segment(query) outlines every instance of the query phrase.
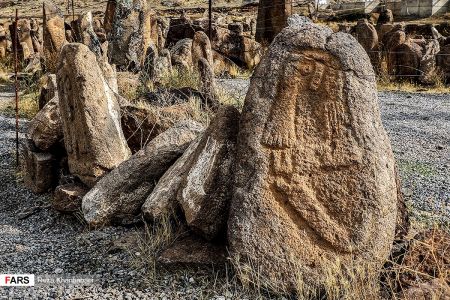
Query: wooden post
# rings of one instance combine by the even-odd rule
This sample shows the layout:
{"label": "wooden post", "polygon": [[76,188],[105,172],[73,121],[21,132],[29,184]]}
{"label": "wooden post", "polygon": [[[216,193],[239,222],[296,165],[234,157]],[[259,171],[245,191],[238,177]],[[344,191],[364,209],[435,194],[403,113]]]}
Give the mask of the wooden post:
{"label": "wooden post", "polygon": [[212,0],[209,0],[209,5],[208,9],[209,17],[208,34],[210,41],[212,38]]}
{"label": "wooden post", "polygon": [[19,95],[18,72],[18,41],[19,37],[18,32],[18,10],[17,8],[15,13],[14,32],[14,54],[15,76],[15,116],[16,122],[15,126],[16,134],[16,166],[18,169],[19,165]]}

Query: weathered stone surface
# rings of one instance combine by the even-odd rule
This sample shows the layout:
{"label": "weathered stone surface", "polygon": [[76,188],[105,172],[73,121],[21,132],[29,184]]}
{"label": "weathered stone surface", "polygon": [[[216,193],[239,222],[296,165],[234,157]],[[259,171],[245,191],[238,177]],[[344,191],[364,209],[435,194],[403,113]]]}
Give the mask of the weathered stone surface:
{"label": "weathered stone surface", "polygon": [[56,77],[56,75],[54,74],[47,74],[41,79],[42,87],[40,91],[39,101],[39,109],[42,109],[49,101],[58,96]]}
{"label": "weathered stone surface", "polygon": [[44,70],[51,73],[56,73],[59,54],[62,48],[66,43],[64,19],[62,12],[53,4],[48,2],[44,2],[44,14],[43,21],[44,19],[43,30],[43,38]]}
{"label": "weathered stone surface", "polygon": [[259,2],[257,22],[256,33],[256,40],[261,43],[271,43],[275,37],[287,24],[287,20],[292,14],[292,5],[291,1],[285,0],[260,0]]}
{"label": "weathered stone surface", "polygon": [[38,148],[44,151],[48,150],[59,141],[63,138],[63,132],[59,108],[59,98],[56,96],[42,108],[30,122],[28,126],[28,134]]}
{"label": "weathered stone surface", "polygon": [[237,133],[239,124],[239,112],[234,107],[228,106],[222,108],[217,114],[204,134],[197,148],[187,162],[190,167],[181,183],[177,198],[183,210],[188,226],[196,232],[209,240],[213,239],[225,228],[229,205],[231,200],[232,172]]}
{"label": "weathered stone surface", "polygon": [[211,109],[216,109],[220,105],[217,94],[213,68],[206,59],[202,57],[198,60],[197,67],[200,75],[199,90],[202,93],[206,103],[207,107]]}
{"label": "weathered stone surface", "polygon": [[252,69],[260,62],[262,49],[260,44],[254,40],[250,38],[230,32],[228,29],[224,29],[219,27],[216,27],[213,32],[212,43],[214,49],[221,54],[227,57],[241,67]]}
{"label": "weathered stone surface", "polygon": [[49,191],[54,185],[56,176],[55,163],[55,158],[51,153],[43,152],[38,152],[38,151],[31,140],[26,140],[22,150],[22,165],[24,177],[24,184],[35,193],[44,193]]}
{"label": "weathered stone surface", "polygon": [[67,184],[59,186],[55,189],[54,195],[51,204],[53,209],[61,212],[68,213],[76,212],[81,211],[81,205],[83,196],[88,192],[88,188],[84,186],[79,184],[71,183],[72,184]]}
{"label": "weathered stone surface", "polygon": [[172,63],[173,66],[179,68],[183,72],[187,72],[191,71],[193,66],[192,63],[192,39],[183,39],[178,41],[175,45],[170,51]]}
{"label": "weathered stone surface", "polygon": [[430,300],[434,299],[439,300],[450,300],[450,287],[448,283],[444,283],[438,278],[425,282],[421,282],[417,283],[410,287],[403,290],[400,297],[401,300]]}
{"label": "weathered stone surface", "polygon": [[354,27],[351,33],[358,41],[362,46],[369,56],[371,61],[372,65],[376,71],[380,69],[380,59],[379,46],[378,33],[373,25],[369,23],[367,19],[363,19],[358,21],[357,25]]}
{"label": "weathered stone surface", "polygon": [[158,56],[158,50],[155,44],[151,43],[150,43],[146,51],[145,57],[145,61],[143,65],[140,77],[141,82],[153,81],[155,77],[155,62]]}
{"label": "weathered stone surface", "polygon": [[448,82],[450,78],[450,44],[441,48],[440,52],[436,55],[436,62],[446,81]]}
{"label": "weathered stone surface", "polygon": [[150,195],[148,197],[142,207],[142,211],[143,215],[148,221],[155,222],[163,220],[169,216],[174,215],[179,205],[176,199],[182,180],[185,176],[190,166],[189,162],[190,158],[197,148],[203,136],[199,136],[192,142],[183,154],[164,174],[160,179]]}
{"label": "weathered stone surface", "polygon": [[349,267],[370,264],[380,267],[388,257],[395,233],[397,213],[397,185],[395,175],[395,162],[388,137],[382,125],[378,106],[376,81],[369,57],[353,37],[344,33],[334,33],[329,28],[304,22],[298,22],[282,31],[275,39],[253,76],[244,106],[239,130],[234,193],[228,224],[228,236],[232,258],[244,270],[257,268],[260,280],[279,290],[293,290],[296,283],[295,274],[301,275],[306,285],[318,286],[323,282],[329,263],[340,262]]}
{"label": "weathered stone surface", "polygon": [[102,176],[119,165],[123,161],[128,159],[131,154],[121,129],[119,104],[116,96],[109,87],[96,60],[95,54],[91,52],[86,45],[73,43],[63,47],[58,67],[57,80],[60,103],[60,111],[63,128],[65,145],[68,155],[68,162],[71,173],[80,178],[83,183],[90,187]]}
{"label": "weathered stone surface", "polygon": [[394,22],[394,18],[392,10],[388,9],[383,9],[381,12],[377,21],[377,27],[379,27],[385,24],[391,24]]}
{"label": "weathered stone surface", "polygon": [[30,57],[34,52],[33,41],[31,35],[31,25],[30,20],[26,19],[22,19],[18,21],[18,36],[19,48],[22,48],[22,59],[25,60],[29,59]]}
{"label": "weathered stone surface", "polygon": [[107,225],[112,222],[138,214],[143,203],[154,187],[155,183],[174,162],[179,158],[189,145],[203,129],[201,125],[192,121],[186,121],[179,123],[155,138],[142,150],[133,155],[130,159],[124,162],[111,172],[102,178],[94,187],[83,199],[82,208],[85,219],[90,225],[97,226]]}
{"label": "weathered stone surface", "polygon": [[207,35],[202,31],[197,31],[199,32],[196,32],[193,38],[192,45],[192,51],[191,49],[192,57],[192,63],[195,68],[197,69],[199,60],[202,58],[206,59],[209,64],[209,65],[213,66],[214,64],[211,43]]}
{"label": "weathered stone surface", "polygon": [[88,46],[91,51],[96,54],[97,57],[101,57],[103,55],[100,41],[96,34],[94,30],[93,23],[93,19],[92,12],[88,11],[81,14],[76,21],[74,25],[74,31],[76,34],[76,41],[82,43],[87,46]]}
{"label": "weathered stone surface", "polygon": [[128,72],[117,72],[117,74],[118,94],[119,94],[126,98],[132,101],[135,97],[138,89],[141,84],[139,77],[141,75]]}
{"label": "weathered stone surface", "polygon": [[165,78],[171,74],[173,70],[172,69],[172,65],[170,51],[167,49],[163,49],[160,53],[160,55],[156,58],[155,62],[154,71],[155,82],[157,82],[164,78]]}
{"label": "weathered stone surface", "polygon": [[116,12],[116,7],[117,1],[115,0],[108,0],[105,12],[103,23],[103,27],[108,38],[111,33],[113,28],[114,17]]}
{"label": "weathered stone surface", "polygon": [[421,83],[427,84],[431,84],[435,82],[437,75],[436,60],[436,56],[440,51],[440,45],[438,40],[433,39],[427,41],[423,48],[423,55],[420,61],[420,75],[419,79]]}
{"label": "weathered stone surface", "polygon": [[392,49],[390,56],[391,61],[389,65],[393,68],[391,74],[411,80],[419,79],[418,78],[420,75],[420,63],[423,55],[421,47],[416,43],[408,39],[406,42]]}
{"label": "weathered stone surface", "polygon": [[116,65],[119,70],[128,71],[139,71],[142,67],[144,63],[146,51],[150,42],[152,41],[152,37],[156,28],[151,28],[156,25],[156,20],[153,11],[147,9],[146,0],[120,0],[116,2],[114,18],[110,40],[109,51],[110,62]]}
{"label": "weathered stone surface", "polygon": [[169,265],[208,266],[220,264],[225,264],[226,260],[226,250],[224,246],[212,244],[194,235],[189,235],[189,236],[176,240],[172,246],[161,253],[157,260],[162,264]]}
{"label": "weathered stone surface", "polygon": [[131,150],[134,153],[144,148],[151,140],[177,123],[181,121],[191,119],[190,113],[187,109],[187,105],[174,105],[167,107],[147,106],[149,107],[140,107],[130,104],[121,107],[121,118],[124,135]]}
{"label": "weathered stone surface", "polygon": [[184,153],[161,178],[155,188],[142,206],[142,211],[145,218],[150,221],[160,220],[174,213],[178,206],[177,197],[186,214],[188,225],[196,228],[197,232],[208,238],[212,238],[223,229],[227,214],[231,190],[231,167],[234,156],[235,139],[237,132],[239,113],[234,107],[224,107],[217,115],[206,132],[195,140]]}

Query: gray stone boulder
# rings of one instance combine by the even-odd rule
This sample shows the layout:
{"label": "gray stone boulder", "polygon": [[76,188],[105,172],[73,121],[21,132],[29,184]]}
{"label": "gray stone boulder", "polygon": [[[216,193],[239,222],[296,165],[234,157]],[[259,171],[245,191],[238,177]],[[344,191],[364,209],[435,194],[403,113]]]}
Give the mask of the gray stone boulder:
{"label": "gray stone boulder", "polygon": [[129,218],[139,214],[142,205],[153,189],[156,183],[167,170],[183,153],[189,145],[203,129],[203,126],[193,121],[184,121],[174,126],[156,137],[142,150],[133,155],[130,159],[124,162],[111,172],[103,177],[90,191],[83,199],[82,204],[82,210],[85,218],[88,223],[93,226],[103,226],[125,218]]}
{"label": "gray stone boulder", "polygon": [[243,277],[256,280],[277,291],[294,292],[299,278],[303,280],[304,288],[311,289],[323,287],[331,266],[341,265],[350,269],[369,265],[379,270],[389,255],[396,229],[398,200],[395,161],[389,139],[382,125],[378,104],[375,74],[365,51],[351,35],[339,32],[334,34],[330,28],[310,23],[304,23],[284,29],[274,40],[252,78],[240,121],[235,168],[235,187],[228,223],[228,235],[231,257]]}

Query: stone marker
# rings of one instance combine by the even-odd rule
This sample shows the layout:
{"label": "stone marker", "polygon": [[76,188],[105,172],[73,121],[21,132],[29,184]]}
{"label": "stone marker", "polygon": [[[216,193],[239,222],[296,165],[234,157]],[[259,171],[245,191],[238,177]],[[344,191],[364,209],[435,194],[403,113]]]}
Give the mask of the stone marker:
{"label": "stone marker", "polygon": [[143,203],[154,187],[157,181],[172,164],[179,158],[189,145],[203,129],[201,125],[193,121],[184,121],[179,123],[155,138],[142,150],[133,155],[130,159],[124,162],[111,172],[102,178],[83,199],[82,206],[83,213],[86,220],[91,226],[102,226],[119,221],[123,218],[129,218],[138,214]]}
{"label": "stone marker", "polygon": [[[147,5],[145,0],[118,0],[116,3],[112,29],[110,37],[109,51],[110,63],[115,64],[119,70],[126,71],[139,71],[142,67],[144,63],[146,51],[150,42],[152,41],[153,32],[157,30],[156,25],[156,18],[153,12],[147,9]],[[157,41],[152,42],[157,43]],[[157,39],[157,31],[156,36]]]}
{"label": "stone marker", "polygon": [[42,86],[40,92],[39,101],[38,99],[39,106],[39,110],[41,110],[49,101],[58,96],[57,93],[58,93],[57,88],[56,75],[54,74],[47,74],[42,77],[40,81],[42,82]]}
{"label": "stone marker", "polygon": [[209,64],[209,65],[213,66],[214,64],[211,43],[207,35],[202,31],[199,31],[195,33],[195,34],[192,41],[192,51],[191,49],[192,57],[192,63],[195,68],[199,67],[198,66],[198,62],[201,58],[205,58]]}
{"label": "stone marker", "polygon": [[420,75],[420,64],[423,55],[421,47],[416,43],[408,39],[406,42],[392,49],[390,57],[391,61],[389,65],[393,68],[394,73],[393,74],[399,77],[402,77],[409,80],[417,80]]}
{"label": "stone marker", "polygon": [[441,48],[440,52],[437,54],[436,58],[436,62],[446,81],[448,82],[450,79],[450,44]]}
{"label": "stone marker", "polygon": [[215,110],[220,105],[217,94],[213,68],[206,59],[202,57],[198,60],[198,64],[197,62],[200,78],[199,85],[199,91],[202,93],[206,103],[207,108]]}
{"label": "stone marker", "polygon": [[378,71],[380,67],[380,60],[379,45],[378,34],[374,26],[366,19],[363,19],[358,21],[357,25],[352,29],[352,34],[358,41],[360,43],[367,53],[375,70]]}
{"label": "stone marker", "polygon": [[395,162],[388,137],[382,125],[378,106],[376,80],[368,55],[353,37],[344,33],[335,33],[329,28],[313,24],[301,17],[290,21],[291,26],[283,30],[275,39],[253,76],[242,113],[237,144],[235,187],[228,224],[228,237],[232,259],[245,276],[258,275],[259,282],[276,290],[293,291],[300,275],[307,287],[321,287],[331,264],[341,263],[350,268],[368,264],[380,268],[388,257],[395,233],[397,213],[397,186],[395,174]]}
{"label": "stone marker", "polygon": [[427,41],[423,48],[423,56],[422,56],[419,64],[420,66],[420,75],[419,79],[421,83],[426,84],[434,84],[437,77],[436,56],[440,51],[439,41],[435,39]]}
{"label": "stone marker", "polygon": [[193,40],[187,38],[179,41],[175,44],[170,51],[172,63],[173,66],[178,68],[182,72],[191,72],[193,67],[192,62],[192,46]]}
{"label": "stone marker", "polygon": [[69,213],[81,211],[81,205],[83,196],[88,192],[88,189],[80,184],[71,183],[69,184],[61,185],[56,188],[51,204],[54,209],[65,213]]}
{"label": "stone marker", "polygon": [[30,122],[28,126],[28,134],[38,148],[43,151],[47,151],[48,150],[59,141],[63,139],[63,132],[61,120],[60,116],[59,103],[59,98],[56,96],[42,108]]}
{"label": "stone marker", "polygon": [[65,145],[68,155],[68,162],[71,173],[80,178],[83,183],[90,187],[94,185],[98,179],[116,167],[123,161],[129,158],[131,153],[128,147],[121,128],[119,103],[115,94],[109,87],[96,60],[95,54],[90,51],[88,47],[82,44],[68,44],[62,49],[58,69],[57,80],[60,102],[60,111],[63,128]]}
{"label": "stone marker", "polygon": [[291,16],[292,12],[292,4],[291,0],[260,0],[259,3],[256,30],[256,41],[260,42],[271,43],[275,37],[287,24],[287,19]]}
{"label": "stone marker", "polygon": [[43,33],[43,37],[44,71],[52,73],[56,73],[59,54],[62,48],[66,43],[65,27],[63,13],[52,3],[48,2],[44,2]]}
{"label": "stone marker", "polygon": [[53,187],[56,176],[55,163],[55,158],[51,153],[41,152],[34,146],[32,140],[26,140],[22,150],[22,157],[23,165],[22,163],[24,178],[24,184],[33,192],[39,194],[48,192]]}

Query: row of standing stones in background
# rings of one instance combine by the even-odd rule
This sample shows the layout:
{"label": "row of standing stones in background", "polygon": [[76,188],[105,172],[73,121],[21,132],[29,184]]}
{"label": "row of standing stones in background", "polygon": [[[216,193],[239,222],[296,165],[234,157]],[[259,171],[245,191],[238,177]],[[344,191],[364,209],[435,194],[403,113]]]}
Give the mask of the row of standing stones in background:
{"label": "row of standing stones in background", "polygon": [[[256,265],[265,283],[275,289],[294,290],[296,282],[294,274],[302,274],[305,282],[311,285],[323,283],[327,266],[338,260],[345,265],[373,264],[379,269],[388,256],[395,236],[403,236],[408,227],[391,146],[380,120],[375,79],[368,55],[355,39],[344,33],[334,33],[329,28],[316,25],[296,16],[275,39],[253,76],[242,114],[232,107],[221,107],[207,129],[192,120],[180,121],[150,140],[142,150],[132,154],[122,129],[121,117],[130,105],[112,89],[104,70],[109,65],[83,44],[68,44],[62,48],[56,73],[57,99],[48,103],[31,124],[62,135],[70,174],[85,185],[84,189],[70,191],[71,195],[81,192],[83,214],[89,225],[100,226],[130,221],[141,214],[148,220],[157,222],[169,214],[179,211],[189,229],[198,236],[213,243],[228,244],[231,258],[244,276],[252,276],[251,269]],[[43,158],[26,159],[26,176],[36,183],[45,166]],[[25,155],[37,157],[45,152],[34,151],[25,148]],[[66,185],[57,189],[56,195],[70,190]],[[59,118],[44,112],[50,108]],[[31,136],[34,143],[38,140],[31,130]]]}

